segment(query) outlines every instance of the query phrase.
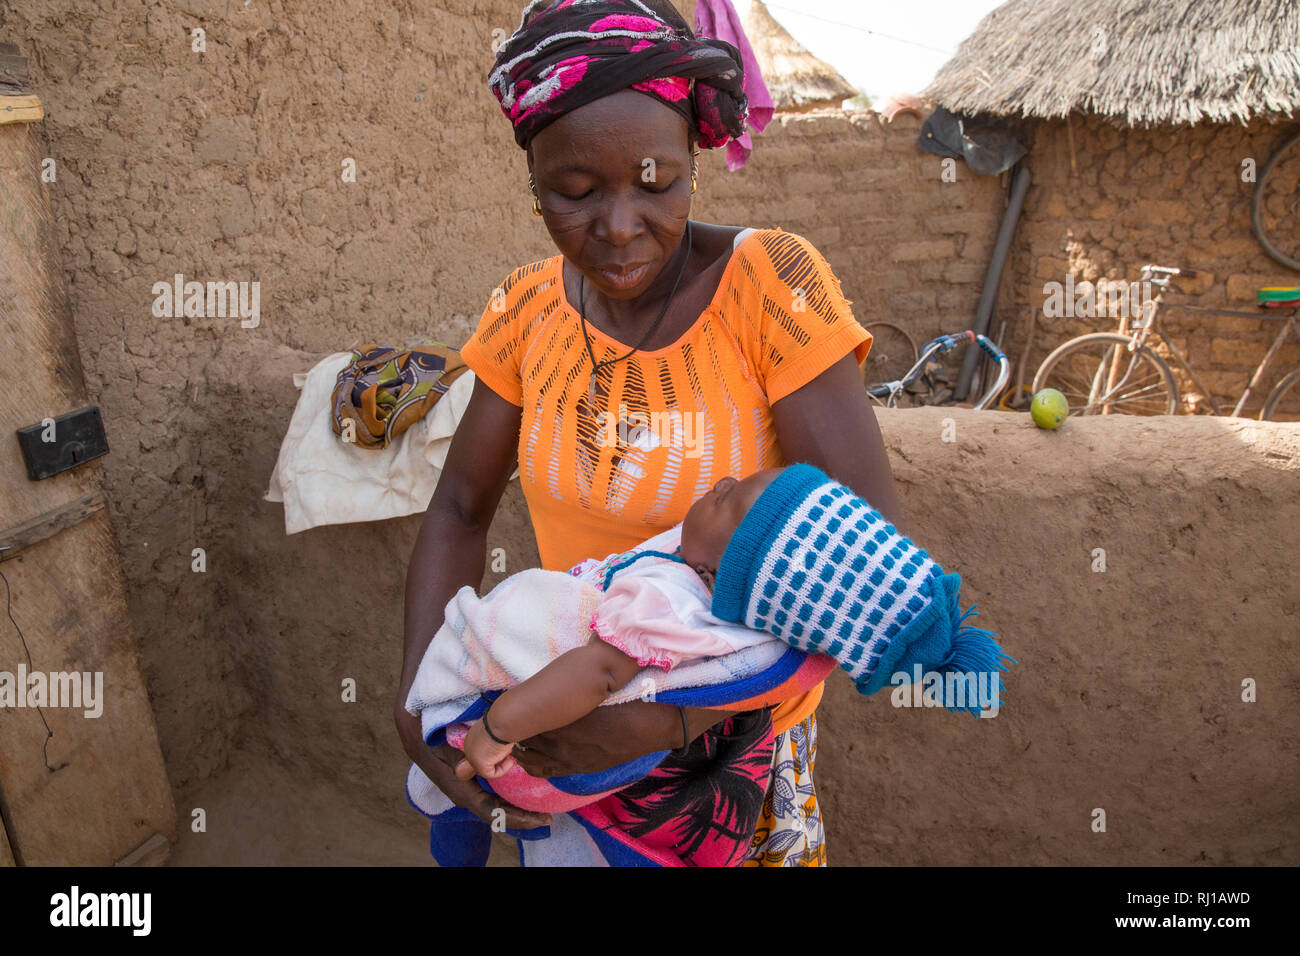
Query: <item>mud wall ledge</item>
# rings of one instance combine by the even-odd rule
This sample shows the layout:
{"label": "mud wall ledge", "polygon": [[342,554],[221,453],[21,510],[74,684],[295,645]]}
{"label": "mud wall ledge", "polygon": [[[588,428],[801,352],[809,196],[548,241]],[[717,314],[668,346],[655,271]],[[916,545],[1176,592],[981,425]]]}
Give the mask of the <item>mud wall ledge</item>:
{"label": "mud wall ledge", "polygon": [[[912,536],[963,578],[962,607],[978,603],[977,624],[995,630],[1017,663],[1007,675],[1001,710],[992,720],[892,706],[884,693],[864,700],[837,674],[818,713],[822,732],[815,781],[822,796],[831,864],[1294,864],[1300,857],[1294,838],[1300,799],[1296,641],[1300,591],[1300,426],[1198,417],[1072,419],[1054,434],[1036,429],[1026,415],[927,408],[878,412]],[[1106,832],[1094,831],[1097,809],[1105,812]]]}

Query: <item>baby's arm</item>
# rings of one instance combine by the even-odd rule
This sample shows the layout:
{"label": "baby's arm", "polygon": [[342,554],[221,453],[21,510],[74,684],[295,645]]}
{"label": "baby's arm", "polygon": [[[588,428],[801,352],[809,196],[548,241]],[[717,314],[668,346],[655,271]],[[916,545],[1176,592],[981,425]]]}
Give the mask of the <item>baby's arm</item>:
{"label": "baby's arm", "polygon": [[594,710],[613,694],[625,687],[641,669],[636,659],[594,635],[590,643],[565,653],[527,680],[506,691],[493,702],[486,716],[494,736],[508,743],[500,745],[488,735],[481,720],[471,727],[463,748],[466,758],[457,765],[456,774],[461,779],[469,779],[477,773],[488,779],[501,776],[513,766],[512,752],[514,743],[567,725]]}

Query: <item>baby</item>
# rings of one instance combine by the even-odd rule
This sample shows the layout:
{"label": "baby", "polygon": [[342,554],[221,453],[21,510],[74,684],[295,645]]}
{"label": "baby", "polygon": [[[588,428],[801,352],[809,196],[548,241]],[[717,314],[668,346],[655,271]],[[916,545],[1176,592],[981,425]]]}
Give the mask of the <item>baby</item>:
{"label": "baby", "polygon": [[503,692],[468,732],[456,776],[498,778],[515,766],[512,752],[517,742],[576,721],[625,687],[646,666],[669,670],[684,660],[739,650],[733,621],[751,629],[754,640],[779,640],[800,650],[830,655],[850,675],[861,694],[875,693],[898,671],[910,676],[914,667],[962,672],[1003,670],[1003,654],[988,632],[962,624],[956,608],[960,576],[947,573],[858,496],[811,464],[765,469],[741,481],[725,477],[690,508],[681,527],[679,551],[671,555],[649,549],[610,567],[604,583],[635,560],[650,556],[681,562],[706,589],[699,601],[710,597],[709,614],[696,615],[688,628],[653,588],[612,591],[591,620],[592,640],[564,653],[529,678]]}

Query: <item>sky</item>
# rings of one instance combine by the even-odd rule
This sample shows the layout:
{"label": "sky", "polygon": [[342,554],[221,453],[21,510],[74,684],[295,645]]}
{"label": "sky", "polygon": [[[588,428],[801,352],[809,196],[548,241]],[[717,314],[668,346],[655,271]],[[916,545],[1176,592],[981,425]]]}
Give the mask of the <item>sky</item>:
{"label": "sky", "polygon": [[[1003,0],[769,0],[765,0],[768,10],[795,39],[815,55],[834,66],[850,83],[868,93],[879,106],[891,92],[919,93],[985,15],[1001,4]],[[732,0],[737,10],[743,14],[750,0]]]}

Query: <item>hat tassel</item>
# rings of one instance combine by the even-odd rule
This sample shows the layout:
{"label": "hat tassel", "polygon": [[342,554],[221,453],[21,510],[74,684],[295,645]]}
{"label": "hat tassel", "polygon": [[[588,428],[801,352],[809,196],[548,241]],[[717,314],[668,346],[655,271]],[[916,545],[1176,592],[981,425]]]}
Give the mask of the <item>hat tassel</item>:
{"label": "hat tassel", "polygon": [[[950,654],[934,669],[940,674],[957,674],[988,673],[993,680],[998,678],[998,671],[1007,670],[1006,663],[1019,663],[1015,659],[1008,657],[995,639],[995,632],[962,623],[968,616],[976,613],[977,605],[973,605],[955,621]],[[969,705],[965,707],[947,706],[950,711],[966,710],[977,715],[979,711]]]}

